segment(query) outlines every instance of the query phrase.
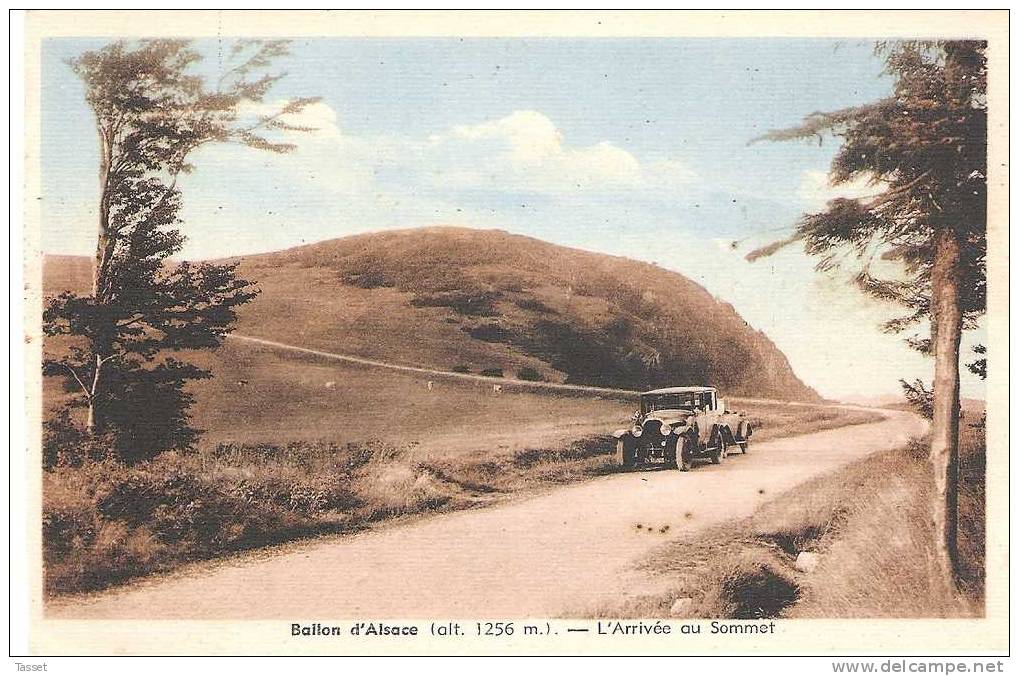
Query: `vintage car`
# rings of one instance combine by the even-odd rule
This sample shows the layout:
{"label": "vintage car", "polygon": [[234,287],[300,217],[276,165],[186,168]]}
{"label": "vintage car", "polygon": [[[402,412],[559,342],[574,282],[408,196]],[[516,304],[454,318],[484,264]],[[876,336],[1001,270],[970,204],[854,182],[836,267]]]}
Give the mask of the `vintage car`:
{"label": "vintage car", "polygon": [[690,469],[695,458],[709,458],[713,464],[721,463],[730,451],[738,446],[743,454],[747,453],[753,430],[745,414],[726,410],[725,401],[718,398],[715,388],[699,386],[656,389],[640,395],[640,409],[634,414],[632,427],[618,430],[612,434],[617,440],[617,459],[626,469],[641,464],[657,463],[686,472]]}

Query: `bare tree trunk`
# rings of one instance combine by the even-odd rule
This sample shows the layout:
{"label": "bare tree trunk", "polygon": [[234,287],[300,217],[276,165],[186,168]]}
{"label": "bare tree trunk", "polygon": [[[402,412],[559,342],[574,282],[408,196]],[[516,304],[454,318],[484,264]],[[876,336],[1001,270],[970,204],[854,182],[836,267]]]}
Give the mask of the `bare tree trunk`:
{"label": "bare tree trunk", "polygon": [[97,423],[97,419],[95,402],[93,399],[89,399],[87,405],[87,417],[86,428],[88,435],[93,437],[99,433],[99,426]]}
{"label": "bare tree trunk", "polygon": [[[86,428],[89,435],[94,436],[103,431],[103,423],[101,413],[98,409],[100,405],[99,396],[101,385],[101,370],[103,355],[107,347],[102,338],[95,335],[91,338],[90,347],[94,364],[94,368],[88,401],[88,414]],[[104,289],[107,283],[106,279],[112,247],[112,241],[107,232],[107,227],[105,219],[108,215],[104,208],[100,207],[100,224],[93,279],[93,300],[98,306],[104,302]]]}
{"label": "bare tree trunk", "polygon": [[935,528],[935,549],[940,566],[947,579],[955,585],[957,566],[958,449],[960,380],[959,367],[962,314],[960,300],[959,276],[960,243],[951,228],[943,228],[936,234],[934,259],[932,271],[932,307],[936,333],[934,338],[935,366],[933,412],[930,459],[933,466],[936,492],[933,498],[933,517]]}
{"label": "bare tree trunk", "polygon": [[97,352],[94,358],[95,360],[94,371],[87,402],[87,415],[86,430],[91,437],[103,432],[104,423],[98,400],[101,371],[103,360]]}
{"label": "bare tree trunk", "polygon": [[[104,290],[107,283],[108,266],[113,252],[115,241],[110,232],[109,189],[109,181],[111,146],[106,134],[100,131],[100,140],[99,195],[96,251],[94,260],[92,294],[93,302],[98,306],[104,302]],[[95,436],[103,431],[103,423],[98,395],[101,384],[101,370],[103,346],[99,337],[93,335],[90,346],[94,363],[94,370],[87,403],[87,412],[86,431],[91,436]]]}
{"label": "bare tree trunk", "polygon": [[93,274],[93,297],[98,304],[101,300],[107,268],[113,247],[113,239],[110,232],[109,186],[112,149],[108,131],[100,130],[99,200],[98,205],[97,240]]}

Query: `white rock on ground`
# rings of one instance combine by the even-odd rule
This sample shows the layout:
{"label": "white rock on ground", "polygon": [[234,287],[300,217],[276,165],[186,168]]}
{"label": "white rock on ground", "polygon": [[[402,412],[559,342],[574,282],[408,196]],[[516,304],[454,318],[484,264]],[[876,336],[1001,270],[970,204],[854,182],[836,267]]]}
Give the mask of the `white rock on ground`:
{"label": "white rock on ground", "polygon": [[687,615],[692,609],[694,604],[694,599],[687,597],[681,597],[674,602],[670,609],[670,615],[674,617],[682,617]]}
{"label": "white rock on ground", "polygon": [[814,552],[800,552],[795,560],[794,567],[799,571],[809,573],[816,569],[820,562],[820,555]]}

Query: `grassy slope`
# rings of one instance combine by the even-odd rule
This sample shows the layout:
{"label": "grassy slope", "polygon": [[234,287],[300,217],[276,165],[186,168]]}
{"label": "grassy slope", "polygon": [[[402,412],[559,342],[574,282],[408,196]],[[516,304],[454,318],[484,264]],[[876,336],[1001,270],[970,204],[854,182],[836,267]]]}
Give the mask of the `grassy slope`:
{"label": "grassy slope", "polygon": [[242,343],[227,343],[216,356],[217,378],[196,385],[195,425],[206,430],[204,442],[256,443],[323,442],[340,444],[374,438],[401,445],[415,444],[442,454],[503,446],[518,448],[523,444],[545,444],[567,437],[603,432],[626,417],[634,405],[619,400],[532,393],[508,388],[496,393],[488,382],[455,381],[348,365],[329,360]]}
{"label": "grassy slope", "polygon": [[[293,441],[323,442],[340,444],[374,437],[393,444],[418,446],[420,453],[453,454],[483,450],[519,450],[607,432],[624,425],[636,406],[635,398],[534,391],[506,385],[497,393],[490,383],[453,380],[354,366],[318,357],[244,343],[229,342],[213,357],[204,356],[219,377],[196,384],[195,425],[205,430],[204,443],[287,443]],[[765,440],[775,433],[786,436],[854,422],[859,415],[830,408],[811,408],[757,403],[747,410],[755,420],[756,440]],[[862,419],[873,420],[874,414],[862,414]]]}
{"label": "grassy slope", "polygon": [[[405,364],[450,369],[459,366],[476,371],[498,367],[510,376],[525,368],[537,372],[544,380],[638,388],[667,384],[714,384],[728,393],[806,401],[819,397],[795,377],[785,358],[764,334],[749,327],[732,308],[683,276],[643,262],[577,250],[503,232],[456,228],[424,228],[362,235],[238,259],[240,276],[257,282],[263,294],[241,310],[238,331],[283,342]],[[51,257],[45,262],[45,292],[88,288],[89,266],[84,258]]]}
{"label": "grassy slope", "polygon": [[[667,590],[592,611],[597,616],[668,617],[677,598],[692,599],[683,616],[710,618],[787,617],[817,618],[926,617],[980,616],[983,612],[984,531],[984,442],[982,430],[964,423],[960,435],[962,449],[960,507],[961,594],[946,588],[935,573],[929,544],[933,536],[928,509],[932,481],[924,444],[916,442],[909,448],[887,452],[860,461],[789,491],[766,504],[754,516],[669,544],[644,563],[643,568]],[[810,573],[796,572],[792,563],[802,550],[820,553],[820,565]]]}
{"label": "grassy slope", "polygon": [[[547,322],[581,327],[578,341],[542,347],[580,356],[566,366],[610,370],[620,361],[595,348],[586,353],[583,338],[618,319],[637,333],[649,312],[654,319],[651,334],[683,338],[681,351],[709,373],[721,362],[738,365],[750,376],[732,387],[711,379],[728,397],[739,393],[809,401],[817,396],[795,378],[780,352],[762,335],[748,328],[733,310],[684,277],[644,263],[554,246],[534,239],[500,233],[447,227],[360,235],[240,260],[240,274],[258,282],[262,295],[241,311],[238,331],[299,345],[397,362],[449,369],[462,364],[474,371],[501,367],[509,376],[530,367],[548,380],[563,381],[574,375],[556,368],[561,356],[536,356],[535,327]],[[480,434],[492,445],[510,448],[547,444],[613,427],[630,411],[618,402],[506,392],[497,397],[485,383],[452,385],[438,378],[431,392],[422,377],[339,366],[334,362],[227,342],[218,352],[185,355],[213,372],[214,378],[190,385],[197,399],[192,411],[196,428],[207,430],[206,443],[320,441],[343,443],[374,437],[402,444],[418,442],[442,453],[470,447]],[[45,293],[89,287],[90,262],[80,257],[49,257],[44,270]],[[419,307],[411,304],[417,298],[435,296],[442,289],[475,292],[492,299],[494,315],[476,316],[447,307]],[[473,338],[464,329],[497,323],[515,336],[511,343]],[[65,401],[59,379],[46,378],[44,399],[49,409]],[[614,352],[652,347],[635,335],[614,334]],[[60,351],[59,341],[48,340],[47,351]]]}
{"label": "grassy slope", "polygon": [[[464,364],[475,371],[495,367],[511,374],[524,367],[534,368],[548,380],[640,387],[657,383],[636,381],[634,362],[641,355],[661,353],[663,373],[657,376],[670,384],[713,383],[731,392],[793,400],[812,400],[818,396],[795,377],[784,357],[763,334],[752,329],[727,305],[684,277],[649,264],[552,245],[542,241],[501,232],[456,228],[426,228],[355,236],[241,259],[239,273],[259,282],[264,294],[244,311],[239,331],[337,352],[445,369]],[[462,311],[442,303],[480,299],[479,307]]]}
{"label": "grassy slope", "polygon": [[[740,391],[791,399],[816,397],[794,377],[781,354],[763,336],[747,328],[734,311],[685,278],[647,264],[555,246],[536,240],[495,231],[438,228],[363,235],[243,259],[239,272],[259,283],[263,294],[241,312],[239,331],[301,345],[404,363],[449,369],[461,363],[476,371],[495,366],[512,375],[529,366],[549,380],[567,380],[567,375],[518,345],[473,338],[462,330],[478,323],[499,323],[520,332],[545,319],[580,324],[609,322],[655,308],[688,308],[699,321],[684,329],[719,342],[688,341],[690,354],[714,354],[744,346],[760,358],[743,364],[758,380],[722,390],[729,397]],[[400,444],[416,443],[441,453],[470,449],[476,438],[485,437],[487,446],[512,449],[549,444],[614,427],[629,413],[630,403],[507,391],[497,397],[487,384],[456,384],[438,378],[430,392],[423,377],[338,366],[335,362],[229,342],[217,352],[185,355],[212,371],[214,378],[190,385],[197,399],[192,412],[195,426],[206,431],[205,443],[320,441],[340,444],[374,437]],[[480,289],[494,296],[498,315],[480,317],[461,314],[448,307],[414,307],[412,299],[455,282],[457,289]],[[91,268],[85,257],[49,257],[44,270],[45,293],[87,288]],[[49,409],[65,401],[58,378],[46,378],[44,398]],[[364,274],[386,276],[396,287],[361,288]],[[597,366],[607,368],[615,361],[598,354]],[[568,352],[583,352],[583,345],[566,344]],[[59,342],[50,340],[46,350],[60,350]]]}

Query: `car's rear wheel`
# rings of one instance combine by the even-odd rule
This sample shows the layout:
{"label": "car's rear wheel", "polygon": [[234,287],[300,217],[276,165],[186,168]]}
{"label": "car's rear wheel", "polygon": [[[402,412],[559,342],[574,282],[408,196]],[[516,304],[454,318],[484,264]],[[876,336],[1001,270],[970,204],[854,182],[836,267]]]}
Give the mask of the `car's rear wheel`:
{"label": "car's rear wheel", "polygon": [[724,433],[720,430],[717,430],[714,436],[714,448],[710,456],[711,462],[714,464],[720,464],[727,454],[727,446]]}
{"label": "car's rear wheel", "polygon": [[738,443],[742,454],[747,454],[752,433],[752,429],[748,423],[745,424],[742,429],[741,439]]}

